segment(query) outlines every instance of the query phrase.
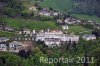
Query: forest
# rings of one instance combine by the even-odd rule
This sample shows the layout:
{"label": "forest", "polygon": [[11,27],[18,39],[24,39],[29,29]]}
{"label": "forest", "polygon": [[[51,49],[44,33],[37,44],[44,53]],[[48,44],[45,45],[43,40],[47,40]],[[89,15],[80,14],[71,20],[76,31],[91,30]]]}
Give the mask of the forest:
{"label": "forest", "polygon": [[100,16],[100,0],[73,0],[74,4],[73,2],[73,7],[72,12],[75,13],[83,14],[94,15]]}

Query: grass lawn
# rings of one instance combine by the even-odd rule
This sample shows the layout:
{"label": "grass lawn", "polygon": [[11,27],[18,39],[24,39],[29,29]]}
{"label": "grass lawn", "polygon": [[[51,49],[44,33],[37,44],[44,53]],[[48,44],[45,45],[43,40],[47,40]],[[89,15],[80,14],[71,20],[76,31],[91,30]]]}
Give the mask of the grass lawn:
{"label": "grass lawn", "polygon": [[0,31],[0,37],[9,37],[14,36],[14,33],[10,32]]}
{"label": "grass lawn", "polygon": [[[75,32],[73,33],[77,34],[80,32],[86,31],[90,30],[79,25],[75,25],[73,26],[69,26],[69,30],[67,31],[71,32]],[[89,31],[89,33],[90,33],[90,32]]]}
{"label": "grass lawn", "polygon": [[56,22],[50,21],[35,21],[30,19],[18,18],[4,18],[4,19],[7,23],[8,25],[13,27],[17,29],[19,29],[23,27],[26,28],[33,30],[33,29],[38,30],[45,29],[49,29],[47,28],[54,29],[59,28],[61,27],[57,26]]}
{"label": "grass lawn", "polygon": [[92,16],[80,14],[71,14],[74,16],[80,19],[82,18],[83,19],[91,20],[95,20],[96,22],[100,22],[100,18],[96,16]]}

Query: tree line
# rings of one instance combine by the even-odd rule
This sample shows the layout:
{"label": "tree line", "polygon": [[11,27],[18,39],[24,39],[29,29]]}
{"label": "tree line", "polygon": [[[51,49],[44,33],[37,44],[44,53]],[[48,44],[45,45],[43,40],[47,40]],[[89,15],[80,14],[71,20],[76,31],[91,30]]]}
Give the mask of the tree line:
{"label": "tree line", "polygon": [[100,16],[100,0],[71,0],[73,1],[73,5],[72,12],[75,13],[83,14],[94,15]]}

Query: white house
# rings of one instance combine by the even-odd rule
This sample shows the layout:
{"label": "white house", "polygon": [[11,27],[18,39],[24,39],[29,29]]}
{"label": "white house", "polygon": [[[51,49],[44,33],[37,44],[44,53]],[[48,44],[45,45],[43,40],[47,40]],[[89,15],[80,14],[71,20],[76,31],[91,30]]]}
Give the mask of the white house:
{"label": "white house", "polygon": [[1,42],[0,45],[0,51],[7,51],[7,43],[3,42]]}
{"label": "white house", "polygon": [[61,19],[57,19],[57,23],[60,24],[65,24],[65,22]]}
{"label": "white house", "polygon": [[96,38],[96,36],[94,35],[85,35],[83,36],[82,37],[82,38],[88,41],[89,40],[95,40]]}
{"label": "white house", "polygon": [[14,42],[9,43],[9,52],[19,52],[22,48],[22,43],[17,41],[12,41]]}
{"label": "white house", "polygon": [[44,40],[45,45],[49,46],[47,47],[59,46],[60,46],[61,42],[60,39],[56,38],[45,38],[45,42]]}
{"label": "white house", "polygon": [[66,42],[64,41],[69,42],[67,41],[75,42],[73,41],[78,42],[79,40],[79,36],[77,35],[73,35],[63,34],[62,38],[61,36],[61,41],[62,41]]}
{"label": "white house", "polygon": [[63,25],[62,28],[64,30],[68,30],[69,29],[68,25]]}
{"label": "white house", "polygon": [[77,23],[81,23],[81,20],[76,20]]}
{"label": "white house", "polygon": [[31,30],[29,29],[24,29],[23,32],[25,34],[29,34],[30,35],[31,34]]}
{"label": "white house", "polygon": [[29,29],[24,29],[20,31],[19,30],[19,34],[30,35],[31,34],[31,30]]}
{"label": "white house", "polygon": [[36,34],[36,31],[34,29],[32,33],[35,34]]}
{"label": "white house", "polygon": [[9,38],[5,37],[0,37],[0,42],[5,42],[9,40]]}
{"label": "white house", "polygon": [[53,12],[52,15],[54,16],[58,16],[59,14],[59,12]]}
{"label": "white house", "polygon": [[51,16],[52,13],[47,11],[41,11],[40,10],[39,15],[50,16]]}
{"label": "white house", "polygon": [[39,11],[39,15],[50,16],[52,15],[52,12],[47,8],[43,8],[43,9]]}
{"label": "white house", "polygon": [[67,18],[63,21],[66,23],[70,25],[71,24],[75,24],[76,22],[76,21],[70,18]]}
{"label": "white house", "polygon": [[12,31],[15,30],[11,27],[5,27],[5,30],[8,31]]}

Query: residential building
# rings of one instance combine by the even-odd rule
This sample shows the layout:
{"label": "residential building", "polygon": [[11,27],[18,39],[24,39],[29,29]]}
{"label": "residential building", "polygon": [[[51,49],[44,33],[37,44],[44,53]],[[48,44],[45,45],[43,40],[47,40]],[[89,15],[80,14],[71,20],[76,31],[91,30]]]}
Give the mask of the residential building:
{"label": "residential building", "polygon": [[19,31],[20,36],[22,34],[26,36],[27,36],[32,34],[30,29],[23,29]]}
{"label": "residential building", "polygon": [[39,11],[39,15],[47,16],[51,16],[52,14],[52,12],[47,8],[43,8],[43,9]]}
{"label": "residential building", "polygon": [[5,37],[0,37],[0,42],[5,42],[9,40],[9,38]]}
{"label": "residential building", "polygon": [[68,30],[69,29],[68,25],[63,25],[62,28],[64,30]]}
{"label": "residential building", "polygon": [[49,47],[60,46],[61,42],[60,39],[56,38],[45,38],[45,42],[44,40],[45,45],[47,45]]}
{"label": "residential building", "polygon": [[63,32],[61,31],[52,31],[48,30],[47,32],[43,32],[37,33],[35,41],[44,41],[44,43],[48,46],[53,45],[51,44],[55,45],[53,44],[58,45],[61,43],[61,41],[64,42],[68,42],[69,41],[74,42],[78,42],[79,40],[79,36],[77,35],[73,35],[63,34]]}
{"label": "residential building", "polygon": [[57,22],[59,25],[64,25],[65,24],[64,20],[60,19],[58,19]]}
{"label": "residential building", "polygon": [[5,27],[5,31],[13,31],[14,29],[10,27]]}
{"label": "residential building", "polygon": [[19,52],[22,48],[23,50],[22,46],[22,43],[17,41],[12,41],[14,42],[9,43],[9,52]]}
{"label": "residential building", "polygon": [[7,51],[8,44],[4,42],[0,42],[0,51]]}
{"label": "residential building", "polygon": [[95,40],[96,38],[96,36],[94,35],[83,35],[82,38],[88,41],[89,40]]}
{"label": "residential building", "polygon": [[76,22],[77,21],[72,18],[67,18],[63,21],[66,23],[70,25],[71,24],[75,24]]}
{"label": "residential building", "polygon": [[56,12],[56,11],[51,14],[54,16],[58,16],[59,14],[59,12]]}

